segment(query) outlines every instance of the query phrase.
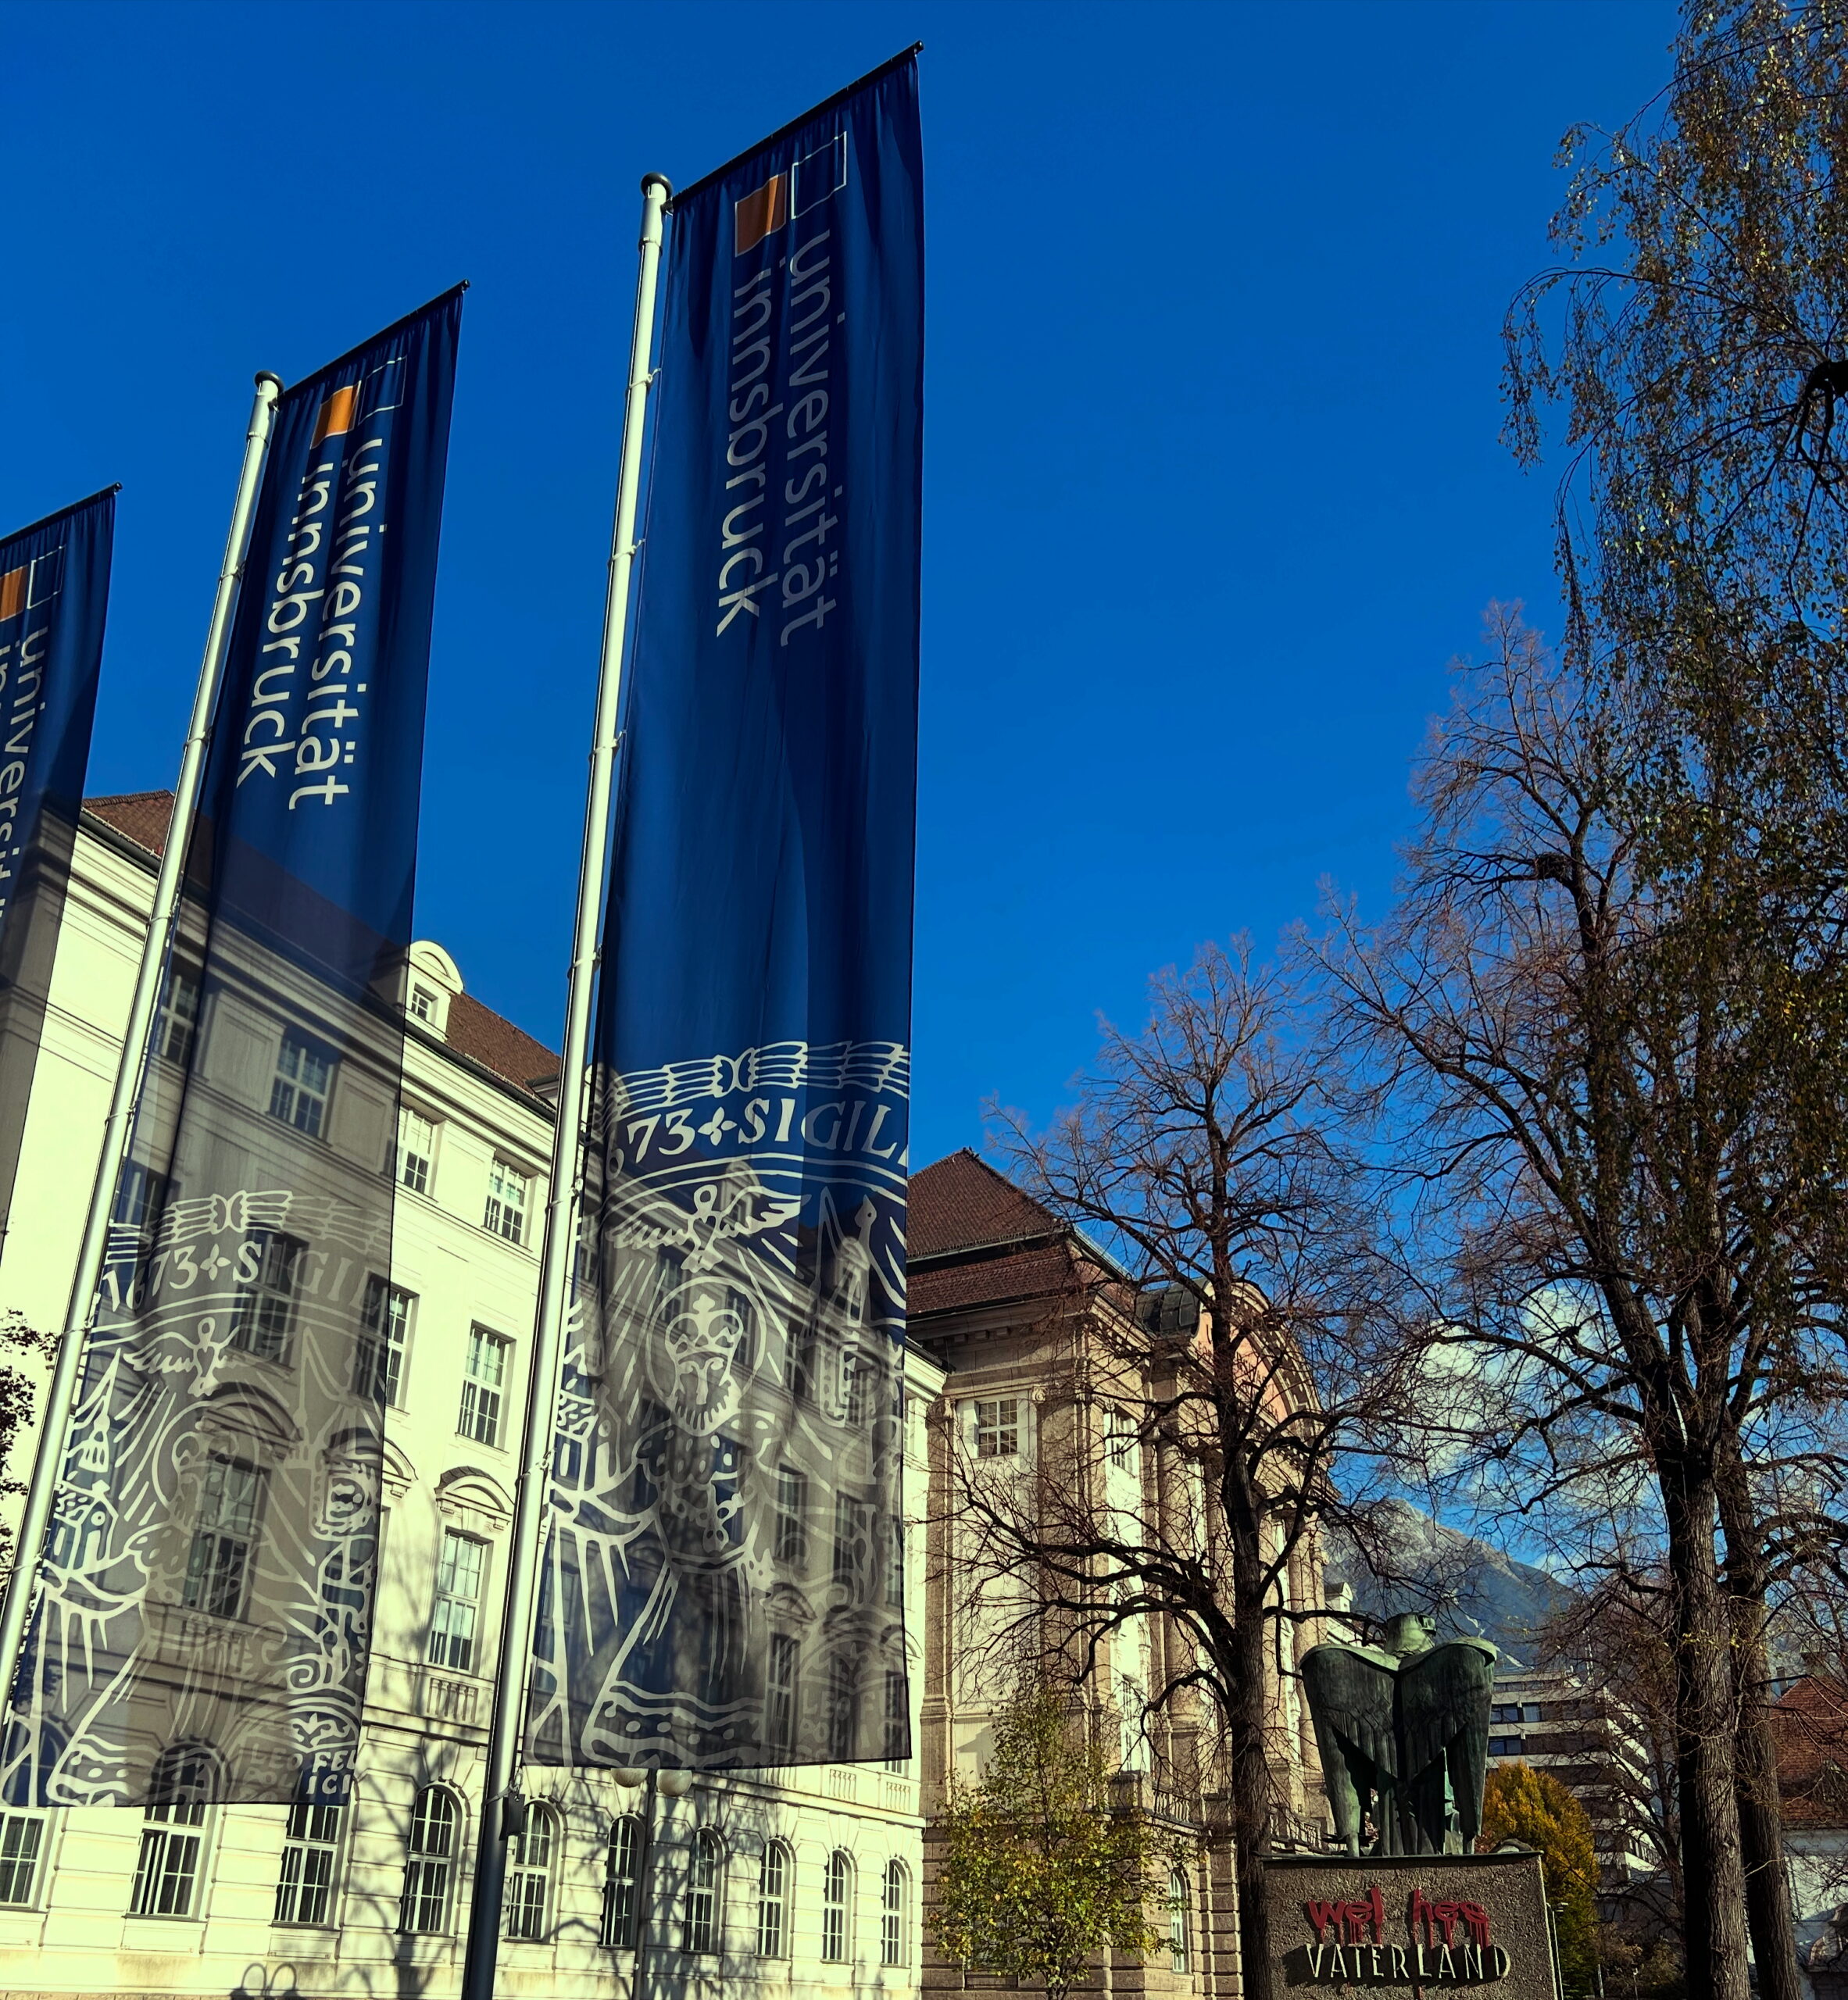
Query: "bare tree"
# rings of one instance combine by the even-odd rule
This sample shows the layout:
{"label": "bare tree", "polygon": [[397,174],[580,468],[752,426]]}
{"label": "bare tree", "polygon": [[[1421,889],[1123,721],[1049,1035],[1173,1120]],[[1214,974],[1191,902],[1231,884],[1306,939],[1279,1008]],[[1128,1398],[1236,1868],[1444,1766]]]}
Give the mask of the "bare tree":
{"label": "bare tree", "polygon": [[1660,869],[1660,788],[1634,783],[1635,759],[1671,755],[1680,739],[1642,699],[1557,667],[1513,615],[1492,618],[1490,661],[1462,680],[1455,706],[1436,730],[1419,784],[1425,819],[1397,914],[1372,935],[1342,914],[1322,955],[1353,1045],[1367,1054],[1425,1252],[1430,1312],[1464,1362],[1453,1376],[1460,1452],[1488,1502],[1550,1527],[1567,1553],[1647,1550],[1665,1578],[1676,1669],[1677,1782],[1693,1993],[1745,2000],[1746,1891],[1775,1941],[1782,1877],[1742,1855],[1742,1805],[1753,1820],[1759,1864],[1776,1852],[1775,1798],[1751,1760],[1764,1677],[1733,1670],[1742,1620],[1759,1631],[1771,1576],[1740,1562],[1745,1538],[1787,1549],[1841,1537],[1843,1205],[1835,1172],[1843,1134],[1833,1061],[1809,1000],[1839,991],[1839,945],[1814,928],[1803,875],[1750,867],[1728,833],[1736,766],[1711,753],[1678,766],[1674,788],[1711,838],[1686,840],[1676,870]]}
{"label": "bare tree", "polygon": [[972,1609],[999,1588],[1016,1590],[1026,1649],[1082,1684],[1110,1687],[1131,1732],[1148,1725],[1157,1739],[1157,1787],[1213,1798],[1212,1816],[1231,1847],[1246,1991],[1265,2000],[1271,1966],[1263,1862],[1279,1833],[1299,1836],[1300,1773],[1312,1754],[1296,1673],[1299,1645],[1318,1636],[1321,1528],[1332,1512],[1367,1545],[1369,1473],[1405,1420],[1406,1352],[1378,1298],[1382,1261],[1371,1245],[1357,1163],[1342,1148],[1320,1089],[1324,1061],[1306,1034],[1300,995],[1277,970],[1255,967],[1242,941],[1153,980],[1149,1020],[1138,1033],[1105,1026],[1099,1056],[1067,1109],[1039,1131],[1021,1113],[995,1113],[999,1148],[1013,1178],[1075,1232],[1073,1291],[1060,1309],[1060,1370],[1042,1415],[1041,1448],[1031,1478],[964,1442],[953,1488],[963,1597]]}

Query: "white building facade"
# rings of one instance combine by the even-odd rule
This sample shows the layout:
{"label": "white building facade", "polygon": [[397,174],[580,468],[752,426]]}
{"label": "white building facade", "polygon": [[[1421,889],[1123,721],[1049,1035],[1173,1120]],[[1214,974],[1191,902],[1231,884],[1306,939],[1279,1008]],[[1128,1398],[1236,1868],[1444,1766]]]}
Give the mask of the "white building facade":
{"label": "white building facade", "polygon": [[[0,1996],[189,1994],[440,1996],[457,1991],[470,1884],[466,1849],[478,1805],[535,1299],[557,1058],[470,997],[448,954],[427,942],[413,948],[408,977],[403,1115],[388,1169],[395,1177],[392,1270],[376,1320],[374,1362],[388,1409],[380,1586],[359,1785],[341,1809],[204,1805],[0,1812]],[[671,1799],[602,1772],[528,1770],[522,1782],[534,1809],[510,1872],[499,1991],[513,1995],[767,1991],[808,1997],[910,1991],[918,1985],[922,1830],[916,1762],[907,1759],[706,1780]],[[43,1329],[62,1320],[170,802],[158,794],[96,802],[80,835],[0,1284],[0,1303]],[[943,1370],[916,1354],[906,1362],[906,1512],[921,1521],[925,1506],[924,1411],[942,1393]],[[906,1565],[913,1742],[920,1731],[924,1564]],[[184,1001],[163,1016],[161,1062],[185,1052]]]}

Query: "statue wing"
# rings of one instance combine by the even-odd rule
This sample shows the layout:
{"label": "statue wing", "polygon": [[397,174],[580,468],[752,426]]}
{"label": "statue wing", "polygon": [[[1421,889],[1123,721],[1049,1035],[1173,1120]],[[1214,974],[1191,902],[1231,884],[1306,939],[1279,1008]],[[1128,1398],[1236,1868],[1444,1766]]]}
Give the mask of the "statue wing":
{"label": "statue wing", "polygon": [[1494,1680],[1494,1662],[1482,1647],[1464,1640],[1440,1645],[1409,1662],[1398,1676],[1399,1724],[1410,1778],[1421,1773],[1460,1738],[1464,1739],[1466,1768],[1474,1791],[1478,1795],[1485,1768],[1489,1712]]}
{"label": "statue wing", "polygon": [[1300,1670],[1310,1702],[1312,1720],[1330,1730],[1389,1777],[1397,1775],[1398,1759],[1394,1730],[1394,1674],[1390,1670],[1338,1643],[1327,1643],[1312,1648],[1301,1659]]}

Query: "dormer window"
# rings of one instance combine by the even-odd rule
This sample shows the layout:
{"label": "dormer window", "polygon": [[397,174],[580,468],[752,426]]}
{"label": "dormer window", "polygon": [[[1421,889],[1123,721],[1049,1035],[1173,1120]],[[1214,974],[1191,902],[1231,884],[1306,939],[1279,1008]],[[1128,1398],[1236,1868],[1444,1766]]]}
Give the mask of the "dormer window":
{"label": "dormer window", "polygon": [[429,988],[419,984],[413,984],[410,994],[410,1011],[413,1017],[424,1023],[434,1026],[438,1016],[438,1003],[436,994]]}

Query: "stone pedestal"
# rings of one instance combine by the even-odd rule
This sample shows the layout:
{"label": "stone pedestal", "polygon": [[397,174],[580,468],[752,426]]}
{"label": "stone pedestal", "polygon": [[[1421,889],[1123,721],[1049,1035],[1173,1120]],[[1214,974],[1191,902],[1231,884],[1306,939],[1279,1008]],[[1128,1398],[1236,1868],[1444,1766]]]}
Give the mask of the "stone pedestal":
{"label": "stone pedestal", "polygon": [[1539,1855],[1525,1852],[1480,1855],[1396,1856],[1356,1860],[1320,1855],[1281,1855],[1265,1863],[1272,1951],[1282,1991],[1303,1995],[1357,1988],[1421,2000],[1455,1991],[1492,2000],[1557,2000],[1559,1994]]}

